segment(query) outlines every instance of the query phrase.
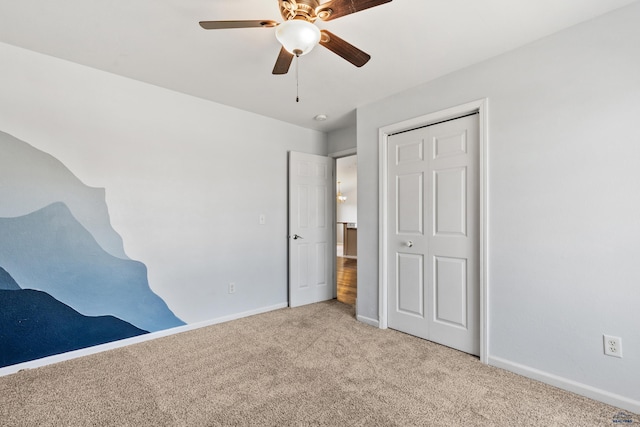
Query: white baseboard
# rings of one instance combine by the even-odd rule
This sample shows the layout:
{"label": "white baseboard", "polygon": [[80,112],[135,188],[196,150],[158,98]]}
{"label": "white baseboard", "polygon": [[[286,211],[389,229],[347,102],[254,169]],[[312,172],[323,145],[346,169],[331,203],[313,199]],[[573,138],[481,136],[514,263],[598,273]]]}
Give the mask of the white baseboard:
{"label": "white baseboard", "polygon": [[489,356],[488,360],[488,364],[533,379],[595,400],[600,401],[640,415],[640,401],[635,400],[613,393],[555,375],[553,374],[497,357]]}
{"label": "white baseboard", "polygon": [[374,327],[379,328],[379,321],[376,319],[369,318],[361,315],[357,315],[356,317],[358,321],[359,321]]}
{"label": "white baseboard", "polygon": [[0,376],[9,375],[27,369],[32,369],[68,360],[130,345],[184,332],[234,320],[279,309],[288,307],[288,303],[284,302],[276,305],[260,308],[204,321],[150,333],[134,337],[85,348],[64,353],[50,356],[35,360],[0,368]]}

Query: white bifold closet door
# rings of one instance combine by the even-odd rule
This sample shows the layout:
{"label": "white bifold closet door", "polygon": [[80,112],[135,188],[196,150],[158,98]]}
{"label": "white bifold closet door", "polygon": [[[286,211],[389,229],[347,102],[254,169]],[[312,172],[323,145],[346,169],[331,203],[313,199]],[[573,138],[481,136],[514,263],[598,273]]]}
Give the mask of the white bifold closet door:
{"label": "white bifold closet door", "polygon": [[387,235],[388,249],[388,326],[392,328],[479,356],[480,346],[479,197],[478,114],[468,116],[390,136],[388,140],[388,192]]}

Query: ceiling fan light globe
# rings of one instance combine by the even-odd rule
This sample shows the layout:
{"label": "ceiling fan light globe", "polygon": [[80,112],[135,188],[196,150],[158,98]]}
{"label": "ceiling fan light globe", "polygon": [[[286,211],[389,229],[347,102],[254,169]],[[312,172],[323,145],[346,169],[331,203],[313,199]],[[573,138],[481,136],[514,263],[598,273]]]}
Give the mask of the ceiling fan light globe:
{"label": "ceiling fan light globe", "polygon": [[297,19],[285,21],[276,27],[276,38],[287,51],[297,56],[305,55],[309,52],[319,43],[321,35],[320,31],[317,26],[309,22],[302,20]]}

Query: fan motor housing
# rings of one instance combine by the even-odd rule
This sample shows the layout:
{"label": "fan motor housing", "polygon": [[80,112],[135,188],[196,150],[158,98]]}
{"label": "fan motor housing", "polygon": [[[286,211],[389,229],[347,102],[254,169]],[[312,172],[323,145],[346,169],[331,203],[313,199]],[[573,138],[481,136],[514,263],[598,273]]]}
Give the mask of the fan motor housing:
{"label": "fan motor housing", "polygon": [[280,12],[284,20],[299,19],[301,18],[313,23],[318,17],[325,18],[331,13],[331,9],[318,10],[320,5],[318,0],[279,0]]}

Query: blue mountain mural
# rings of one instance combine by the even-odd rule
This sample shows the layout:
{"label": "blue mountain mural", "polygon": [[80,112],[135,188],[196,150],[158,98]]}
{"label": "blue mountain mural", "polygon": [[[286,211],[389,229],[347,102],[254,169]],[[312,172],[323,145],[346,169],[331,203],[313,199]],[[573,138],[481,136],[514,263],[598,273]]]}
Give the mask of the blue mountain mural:
{"label": "blue mountain mural", "polygon": [[0,131],[0,194],[0,217],[15,217],[25,215],[56,202],[64,202],[74,216],[92,235],[105,251],[119,258],[128,259],[125,253],[121,236],[112,228],[105,198],[105,189],[90,187],[82,182],[63,164],[59,160],[48,154],[11,135]]}
{"label": "blue mountain mural", "polygon": [[17,283],[9,273],[0,266],[0,290],[19,290],[21,289]]}
{"label": "blue mountain mural", "polygon": [[140,335],[146,332],[112,316],[88,317],[82,315],[44,292],[32,290],[0,290],[0,360],[0,367],[11,365],[52,355]]}
{"label": "blue mountain mural", "polygon": [[[118,258],[104,251],[89,232],[76,220],[64,203],[57,202],[27,215],[13,218],[0,218],[0,265],[8,271],[22,289],[41,290],[86,316],[97,316],[112,315],[146,331],[156,331],[184,325],[171,311],[163,300],[151,290],[148,284],[146,266],[140,262]],[[3,311],[7,308],[0,302]]]}

